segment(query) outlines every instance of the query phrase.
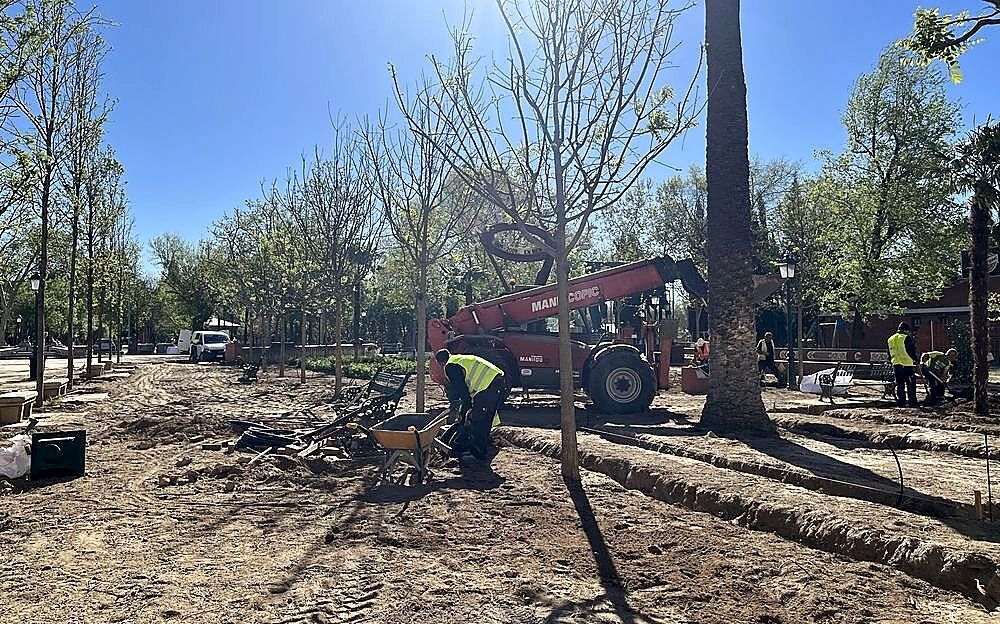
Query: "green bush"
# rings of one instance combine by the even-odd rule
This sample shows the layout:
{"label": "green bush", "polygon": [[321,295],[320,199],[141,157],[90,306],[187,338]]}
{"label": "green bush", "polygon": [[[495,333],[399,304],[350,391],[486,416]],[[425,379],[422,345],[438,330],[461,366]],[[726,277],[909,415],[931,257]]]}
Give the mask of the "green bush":
{"label": "green bush", "polygon": [[[348,377],[363,379],[370,379],[377,371],[383,371],[395,374],[404,374],[415,370],[416,365],[415,361],[393,356],[369,356],[356,358],[344,355],[343,360],[343,374]],[[333,356],[318,358],[306,358],[306,369],[331,374],[335,374],[335,360]],[[290,363],[295,366],[299,365],[297,359],[293,359]]]}

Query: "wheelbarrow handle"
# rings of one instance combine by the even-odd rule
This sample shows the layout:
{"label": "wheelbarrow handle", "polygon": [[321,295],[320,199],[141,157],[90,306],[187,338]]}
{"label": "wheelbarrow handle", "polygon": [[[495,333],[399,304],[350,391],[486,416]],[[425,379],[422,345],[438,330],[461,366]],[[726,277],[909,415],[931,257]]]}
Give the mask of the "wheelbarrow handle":
{"label": "wheelbarrow handle", "polygon": [[348,429],[355,430],[359,430],[369,436],[373,437],[373,433],[372,429],[366,427],[356,422],[350,422],[343,425]]}

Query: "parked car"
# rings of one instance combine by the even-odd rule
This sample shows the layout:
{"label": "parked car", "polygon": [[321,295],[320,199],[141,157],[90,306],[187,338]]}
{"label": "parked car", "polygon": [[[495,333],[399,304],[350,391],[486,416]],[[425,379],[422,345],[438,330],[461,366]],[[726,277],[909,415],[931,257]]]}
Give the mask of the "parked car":
{"label": "parked car", "polygon": [[195,331],[191,338],[191,344],[189,354],[189,359],[192,362],[207,361],[224,358],[226,345],[230,339],[228,334],[220,331]]}

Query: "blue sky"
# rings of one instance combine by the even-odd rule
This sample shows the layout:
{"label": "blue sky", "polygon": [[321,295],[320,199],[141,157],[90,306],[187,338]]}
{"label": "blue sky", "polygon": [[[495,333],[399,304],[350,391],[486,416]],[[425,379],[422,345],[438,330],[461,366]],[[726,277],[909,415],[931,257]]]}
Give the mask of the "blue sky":
{"label": "blue sky", "polygon": [[[467,3],[462,0],[234,0],[150,2],[107,0],[99,3],[102,14],[119,24],[106,33],[113,48],[106,65],[106,90],[119,101],[107,134],[127,170],[129,194],[139,238],[145,241],[165,231],[196,241],[214,219],[258,193],[261,179],[282,175],[303,151],[330,141],[330,110],[350,117],[373,113],[392,96],[386,64],[393,61],[403,79],[419,75],[428,53],[448,54],[446,22],[460,22]],[[906,0],[743,0],[744,65],[747,73],[751,152],[766,158],[781,156],[811,162],[815,149],[839,149],[844,137],[839,117],[856,76],[871,69],[883,47],[908,32],[917,3]],[[1000,114],[1000,92],[995,83],[1000,58],[1000,28],[962,60],[965,81],[948,89],[965,104],[965,123]],[[693,72],[704,29],[704,9],[700,2],[681,19],[674,38],[683,42],[671,80],[678,88]],[[704,159],[704,125],[689,132],[647,173],[656,180]],[[505,40],[492,0],[469,0],[479,54],[503,53]],[[950,12],[979,8],[979,0],[924,1]]]}

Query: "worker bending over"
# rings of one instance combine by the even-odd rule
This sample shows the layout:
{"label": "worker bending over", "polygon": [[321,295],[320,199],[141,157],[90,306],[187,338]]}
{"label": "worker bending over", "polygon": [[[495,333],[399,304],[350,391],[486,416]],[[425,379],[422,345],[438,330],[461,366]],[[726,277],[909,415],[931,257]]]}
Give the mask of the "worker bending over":
{"label": "worker bending over", "polygon": [[917,407],[915,368],[918,358],[914,341],[909,332],[910,328],[907,323],[901,322],[898,326],[897,332],[888,338],[887,342],[889,355],[894,371],[896,391],[896,402],[899,407]]}
{"label": "worker bending over", "polygon": [[441,349],[435,353],[435,359],[442,365],[445,375],[445,388],[452,412],[466,419],[468,424],[468,436],[460,436],[455,440],[453,449],[458,456],[469,454],[481,460],[487,459],[490,445],[490,431],[494,423],[504,387],[504,375],[502,369],[485,359],[474,355],[460,354],[452,354],[446,349]]}
{"label": "worker bending over", "polygon": [[928,394],[923,405],[932,405],[944,398],[946,385],[950,381],[953,370],[953,365],[958,356],[957,350],[953,348],[944,353],[937,351],[925,352],[921,357],[921,372],[928,385]]}

